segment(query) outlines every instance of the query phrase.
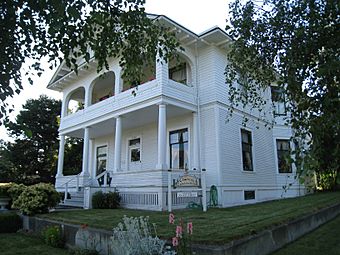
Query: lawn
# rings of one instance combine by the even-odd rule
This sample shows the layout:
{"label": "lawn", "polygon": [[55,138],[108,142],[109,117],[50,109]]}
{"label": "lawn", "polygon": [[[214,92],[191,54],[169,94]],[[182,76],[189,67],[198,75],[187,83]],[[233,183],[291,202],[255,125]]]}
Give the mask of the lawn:
{"label": "lawn", "polygon": [[3,255],[31,255],[35,254],[44,255],[67,255],[71,254],[66,250],[57,248],[54,248],[43,243],[39,238],[22,234],[13,233],[11,234],[0,234],[0,245],[1,249],[0,254]]}
{"label": "lawn", "polygon": [[316,230],[305,236],[299,239],[293,243],[278,251],[271,255],[302,255],[300,254],[317,255],[323,254],[332,255],[340,255],[340,244],[339,240],[340,232],[340,215],[337,218],[327,223]]}
{"label": "lawn", "polygon": [[[272,226],[280,224],[301,216],[308,214],[321,208],[340,203],[340,192],[332,193],[321,193],[310,195],[303,197],[278,200],[250,205],[219,209],[217,208],[211,208],[205,213],[198,209],[191,209],[174,211],[176,219],[182,218],[186,221],[193,221],[193,242],[197,243],[214,244],[221,244],[240,237],[255,233]],[[158,235],[163,238],[169,238],[174,235],[175,227],[168,223],[168,212],[156,212],[136,210],[118,209],[113,210],[97,209],[91,210],[80,210],[64,212],[56,212],[40,216],[42,217],[75,224],[87,224],[90,226],[110,230],[119,223],[124,215],[136,217],[141,216],[149,216],[152,223],[156,223]]]}

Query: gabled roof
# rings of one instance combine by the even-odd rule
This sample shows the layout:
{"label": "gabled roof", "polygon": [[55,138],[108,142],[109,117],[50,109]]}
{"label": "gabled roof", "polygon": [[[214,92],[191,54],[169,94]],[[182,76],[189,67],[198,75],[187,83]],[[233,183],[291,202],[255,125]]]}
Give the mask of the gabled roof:
{"label": "gabled roof", "polygon": [[[202,47],[210,45],[220,47],[226,47],[228,43],[232,41],[225,31],[220,28],[215,26],[199,34],[197,34],[166,16],[163,15],[147,14],[150,19],[156,20],[166,27],[170,28],[170,31],[176,32],[176,37],[183,46],[189,46],[196,43],[198,47]],[[47,88],[54,90],[61,91],[64,85],[68,83],[66,79],[73,80],[75,79],[75,72],[70,70],[66,65],[65,61],[63,61],[58,68],[51,79],[47,86]],[[85,63],[85,62],[79,65],[78,71],[82,72],[89,69],[96,68],[94,64],[94,58],[91,58],[89,64]]]}

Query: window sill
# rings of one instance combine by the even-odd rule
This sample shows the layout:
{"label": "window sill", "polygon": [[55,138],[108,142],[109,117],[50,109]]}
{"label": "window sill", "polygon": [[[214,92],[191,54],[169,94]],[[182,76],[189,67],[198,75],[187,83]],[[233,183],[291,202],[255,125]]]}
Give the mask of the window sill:
{"label": "window sill", "polygon": [[256,172],[257,171],[251,170],[252,171],[248,170],[241,170],[241,172],[248,174],[255,174]]}

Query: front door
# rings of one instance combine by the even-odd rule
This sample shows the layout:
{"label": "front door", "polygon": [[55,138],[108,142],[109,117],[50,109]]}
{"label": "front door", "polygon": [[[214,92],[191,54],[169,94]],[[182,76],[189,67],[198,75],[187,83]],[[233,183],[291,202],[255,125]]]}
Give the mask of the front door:
{"label": "front door", "polygon": [[136,138],[128,141],[128,166],[129,170],[134,171],[140,170],[141,168],[141,142],[140,138]]}

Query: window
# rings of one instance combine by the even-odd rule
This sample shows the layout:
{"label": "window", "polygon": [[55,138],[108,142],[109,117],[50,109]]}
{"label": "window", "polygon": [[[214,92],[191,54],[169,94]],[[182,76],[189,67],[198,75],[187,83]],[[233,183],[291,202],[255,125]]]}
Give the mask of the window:
{"label": "window", "polygon": [[141,161],[140,144],[140,138],[135,138],[137,139],[133,139],[129,140],[129,161],[132,162],[139,162]]}
{"label": "window", "polygon": [[255,198],[255,191],[253,190],[246,190],[248,191],[244,191],[244,200],[254,200]]}
{"label": "window", "polygon": [[280,139],[276,140],[277,148],[277,149],[278,169],[279,173],[292,173],[292,168],[290,162],[289,164],[290,150],[290,145],[289,140],[278,140]]}
{"label": "window", "polygon": [[101,147],[97,147],[96,160],[96,175],[98,175],[105,171],[106,171],[107,153],[107,146],[99,146]]}
{"label": "window", "polygon": [[283,89],[278,87],[273,87],[272,85],[271,90],[271,95],[274,108],[274,115],[286,115],[285,97]]}
{"label": "window", "polygon": [[243,129],[241,129],[242,148],[242,152],[243,168],[244,171],[253,171],[252,152],[252,143],[251,132]]}
{"label": "window", "polygon": [[183,129],[170,132],[169,142],[170,146],[170,168],[179,169],[187,169],[188,167],[188,129],[186,128],[187,129]]}

